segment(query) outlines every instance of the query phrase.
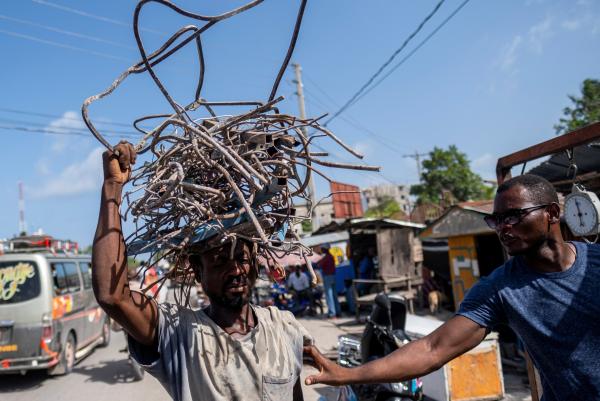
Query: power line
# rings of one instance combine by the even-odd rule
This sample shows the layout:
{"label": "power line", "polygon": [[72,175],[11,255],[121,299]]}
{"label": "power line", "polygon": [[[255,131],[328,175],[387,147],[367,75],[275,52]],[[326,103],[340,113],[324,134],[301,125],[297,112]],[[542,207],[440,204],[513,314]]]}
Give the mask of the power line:
{"label": "power line", "polygon": [[[339,161],[347,163],[353,163],[354,161],[342,157],[338,154],[334,152],[329,151],[321,146],[315,143],[311,143],[311,146],[313,146],[319,150],[326,152]],[[395,182],[388,178],[382,173],[380,171],[374,173],[370,172],[366,172],[366,174],[376,178],[381,178],[390,183],[395,185]],[[328,107],[321,102],[320,101],[322,109],[327,112]],[[286,80],[285,82],[289,85],[293,87],[292,83]],[[331,98],[327,93],[323,91],[326,97]],[[314,104],[310,99],[306,99],[309,103]],[[316,86],[318,85],[311,80]],[[318,98],[313,96],[315,100]]]}
{"label": "power line", "polygon": [[[109,23],[116,25],[130,28],[132,25],[129,23],[121,21],[94,14],[84,11],[72,8],[43,0],[32,0],[32,2],[42,5],[55,8],[64,11],[72,13],[78,15],[90,18],[104,22]],[[164,35],[164,33],[156,30],[145,28],[140,28],[140,30],[152,33]]]}
{"label": "power line", "polygon": [[[348,116],[338,116],[349,125],[360,131],[372,136],[377,141],[386,146],[386,148],[396,152],[403,152],[402,145],[381,134],[377,133],[365,126],[357,120]],[[334,107],[339,108],[339,106],[335,100],[324,90],[320,87],[318,83],[305,74],[308,81],[312,83],[317,90],[325,96]],[[314,101],[319,101],[323,110],[324,111],[329,112],[329,107],[315,95],[312,91],[305,88],[304,91],[312,97],[306,99],[310,104]]]}
{"label": "power line", "polygon": [[[49,118],[58,118],[73,121],[83,122],[82,118],[71,117],[63,115],[52,114],[29,111],[9,108],[0,107],[0,112],[5,112],[24,115],[40,117]],[[129,128],[133,127],[131,123],[116,122],[108,121],[97,121],[98,124],[117,126],[120,126]]]}
{"label": "power line", "polygon": [[[334,152],[329,151],[323,147],[315,143],[311,142],[311,146],[323,152],[325,152],[339,161],[345,163],[353,163],[356,162],[342,157],[338,154]],[[376,178],[381,178],[390,183],[396,185],[394,181],[384,175],[381,171],[377,172],[372,172],[366,171],[365,174]]]}
{"label": "power line", "polygon": [[[70,130],[59,130],[47,128],[30,127],[22,126],[13,126],[2,124],[0,124],[0,129],[20,131],[32,133],[41,133],[55,135],[83,136],[94,138],[89,132],[87,133]],[[135,137],[139,138],[140,135],[132,134],[115,134],[109,133],[103,135],[113,137]]]}
{"label": "power line", "polygon": [[444,26],[471,0],[465,0],[445,19],[422,41],[410,52],[379,80],[355,100],[353,104],[357,102],[369,93],[375,88],[381,84],[385,79],[395,71],[402,65],[424,45]]}
{"label": "power line", "polygon": [[94,51],[87,49],[74,46],[58,42],[51,41],[44,39],[11,31],[4,30],[0,29],[0,33],[11,36],[44,44],[76,51],[86,53],[97,56],[110,59],[124,61],[130,63],[130,60],[120,57]]}
{"label": "power line", "polygon": [[445,0],[440,0],[429,14],[424,18],[413,32],[407,37],[399,48],[392,53],[392,54],[367,81],[342,107],[327,120],[326,124],[345,111],[366,89],[383,71],[394,59],[408,44],[441,7]]}
{"label": "power line", "polygon": [[135,48],[131,46],[124,45],[120,43],[111,41],[101,38],[76,32],[64,30],[59,28],[54,27],[37,23],[32,21],[24,20],[0,14],[0,19],[13,22],[19,23],[19,24],[31,26],[66,35],[83,39],[91,40],[96,42],[108,44],[126,49],[135,50]]}
{"label": "power line", "polygon": [[337,101],[331,96],[323,89],[321,87],[318,83],[307,74],[305,73],[306,78],[321,94],[327,98],[329,102],[337,108],[339,108],[340,107]]}
{"label": "power line", "polygon": [[[84,126],[82,121],[82,127],[69,127],[55,126],[51,126],[51,124],[45,124],[33,122],[18,120],[8,119],[4,118],[0,118],[0,123],[19,124],[23,124],[24,126],[28,126],[37,127],[43,129],[47,129],[59,131],[67,131],[78,132],[87,134],[91,134],[89,130]],[[123,134],[128,135],[137,134],[133,129],[127,131],[121,130],[111,129],[108,131],[112,134]]]}
{"label": "power line", "polygon": [[[328,153],[339,161],[347,163],[353,163],[354,161],[343,158],[338,154],[328,151],[322,147],[317,144],[312,143],[312,147],[313,146],[320,150]],[[367,175],[377,178],[381,178],[386,181],[392,184],[397,185],[394,181],[385,176],[381,171],[377,172],[366,172]],[[349,120],[342,116],[341,119],[345,121],[349,124],[360,130],[365,130],[367,134],[376,135],[375,133],[367,129],[368,128],[358,126],[354,124]],[[330,101],[332,103],[335,105],[335,100],[322,89],[318,85],[313,79],[309,79]],[[319,101],[321,107],[323,111],[328,112],[329,107],[325,105],[322,101]],[[306,99],[309,103],[313,104],[311,98]],[[291,82],[286,81],[287,85],[293,86]],[[318,99],[313,93],[312,98],[314,100]],[[389,144],[385,141],[386,148],[389,148]],[[361,125],[357,121],[356,124]],[[303,89],[308,92],[305,88]]]}
{"label": "power line", "polygon": [[420,153],[416,150],[414,154],[406,154],[401,157],[406,158],[412,158],[414,159],[416,163],[417,171],[419,182],[421,181],[422,172],[421,159],[422,156],[426,156],[429,154],[427,153]]}
{"label": "power line", "polygon": [[[339,117],[349,125],[360,131],[362,131],[366,134],[370,136],[377,141],[386,146],[386,148],[395,152],[400,152],[404,151],[400,149],[400,145],[395,143],[385,136],[377,133],[363,125],[358,121],[349,119],[343,116]],[[313,93],[312,98],[307,98],[307,101],[312,104],[317,99]],[[312,93],[307,90],[304,91],[308,94]],[[325,107],[325,112],[328,107]],[[321,102],[321,108],[323,105]]]}

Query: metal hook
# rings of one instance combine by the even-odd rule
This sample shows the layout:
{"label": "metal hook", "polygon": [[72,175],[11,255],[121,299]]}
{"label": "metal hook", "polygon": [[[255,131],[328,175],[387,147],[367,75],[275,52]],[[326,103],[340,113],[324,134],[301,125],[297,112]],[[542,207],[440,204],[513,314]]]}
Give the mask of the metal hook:
{"label": "metal hook", "polygon": [[577,178],[578,167],[574,161],[574,149],[572,148],[570,149],[566,149],[565,151],[567,155],[569,161],[569,165],[567,171],[567,175],[569,175],[570,171],[573,170],[573,174],[571,178],[571,179],[575,185]]}

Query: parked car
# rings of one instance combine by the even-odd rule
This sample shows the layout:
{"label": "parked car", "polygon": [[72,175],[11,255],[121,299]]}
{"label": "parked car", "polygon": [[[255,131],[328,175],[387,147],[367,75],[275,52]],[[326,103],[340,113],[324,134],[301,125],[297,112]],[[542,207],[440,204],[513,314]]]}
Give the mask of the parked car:
{"label": "parked car", "polygon": [[107,346],[110,340],[110,322],[108,317],[98,305],[93,294],[91,276],[91,257],[87,255],[77,255],[49,248],[38,250],[17,250],[0,256],[0,373],[21,372],[37,369],[47,369],[50,374],[66,374],[71,372],[76,361],[88,354],[97,346]]}

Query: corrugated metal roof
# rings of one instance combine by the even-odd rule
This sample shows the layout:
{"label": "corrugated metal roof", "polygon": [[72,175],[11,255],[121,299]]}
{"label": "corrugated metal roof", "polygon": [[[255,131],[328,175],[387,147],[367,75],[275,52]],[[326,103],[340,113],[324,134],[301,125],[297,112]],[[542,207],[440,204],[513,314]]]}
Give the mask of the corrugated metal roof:
{"label": "corrugated metal roof", "polygon": [[469,210],[485,214],[491,214],[493,211],[493,206],[494,200],[481,200],[479,201],[472,201],[462,202],[456,205],[463,209]]}
{"label": "corrugated metal roof", "polygon": [[471,201],[459,203],[450,208],[441,216],[433,222],[429,224],[427,229],[421,234],[421,238],[446,238],[461,235],[475,235],[480,234],[493,233],[494,231],[489,228],[483,219],[484,215],[493,213],[493,200],[483,200],[481,201]]}
{"label": "corrugated metal roof", "polygon": [[[578,168],[577,173],[580,178],[584,179],[584,183],[588,189],[596,191],[600,190],[600,182],[597,175],[600,171],[600,143],[596,142],[589,144],[575,147],[573,159]],[[565,152],[561,152],[551,156],[550,158],[539,165],[529,170],[528,173],[534,174],[545,178],[554,184],[559,192],[566,192],[570,191],[572,185],[570,181],[573,172],[568,169],[570,162]],[[585,181],[588,177],[590,180]]]}
{"label": "corrugated metal roof", "polygon": [[333,243],[348,240],[349,236],[348,231],[341,231],[329,233],[310,236],[302,238],[300,242],[305,246],[310,247],[321,244],[329,243]]}
{"label": "corrugated metal roof", "polygon": [[399,228],[404,228],[402,227],[411,228],[422,229],[426,227],[424,224],[400,220],[381,218],[356,218],[354,219],[348,219],[340,223],[334,221],[326,226],[321,227],[316,231],[317,235],[321,235],[321,233],[326,233],[337,232],[343,230],[347,230],[351,228],[358,229],[392,228],[394,227]]}
{"label": "corrugated metal roof", "polygon": [[355,227],[362,228],[359,226],[372,225],[394,226],[401,227],[406,227],[417,228],[422,229],[426,227],[424,224],[415,223],[406,221],[389,219],[383,218],[360,218],[356,219],[350,219],[350,227]]}

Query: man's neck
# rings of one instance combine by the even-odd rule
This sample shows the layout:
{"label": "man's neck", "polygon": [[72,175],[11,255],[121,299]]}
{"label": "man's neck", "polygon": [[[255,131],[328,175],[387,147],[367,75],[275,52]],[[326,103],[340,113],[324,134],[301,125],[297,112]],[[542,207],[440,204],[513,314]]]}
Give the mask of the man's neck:
{"label": "man's neck", "polygon": [[527,266],[539,272],[545,273],[560,272],[568,270],[573,264],[576,258],[576,251],[575,246],[566,242],[561,238],[559,239],[548,239],[540,246],[533,250],[529,253],[524,255],[524,259]]}
{"label": "man's neck", "polygon": [[255,316],[251,308],[248,303],[244,304],[240,310],[222,306],[212,302],[205,312],[216,324],[233,337],[238,337],[246,335],[250,330],[256,326]]}

